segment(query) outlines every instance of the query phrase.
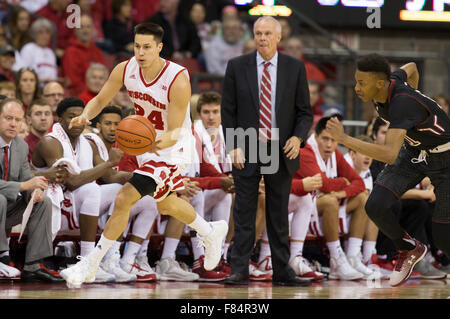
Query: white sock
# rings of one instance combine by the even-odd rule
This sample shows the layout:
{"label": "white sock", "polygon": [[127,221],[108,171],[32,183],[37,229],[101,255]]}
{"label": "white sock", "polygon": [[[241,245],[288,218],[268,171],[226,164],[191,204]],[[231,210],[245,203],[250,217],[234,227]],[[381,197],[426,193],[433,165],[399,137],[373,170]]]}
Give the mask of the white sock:
{"label": "white sock", "polygon": [[259,256],[259,261],[257,262],[260,262],[268,256],[271,256],[270,244],[268,243],[261,242],[261,246]]}
{"label": "white sock", "polygon": [[196,232],[202,236],[206,236],[210,234],[212,230],[210,223],[206,222],[206,220],[198,214],[197,213],[195,220],[191,223],[187,225],[196,231]]}
{"label": "white sock", "polygon": [[95,242],[85,241],[80,241],[80,255],[83,256],[83,257],[88,255],[95,247]]}
{"label": "white sock", "polygon": [[196,236],[192,236],[191,239],[193,254],[194,261],[200,258],[200,256],[204,255],[205,254],[203,246],[199,246],[198,244],[200,241],[198,237]]}
{"label": "white sock", "polygon": [[137,254],[137,256],[147,256],[148,248],[150,240],[144,240],[144,241],[141,246]]}
{"label": "white sock", "polygon": [[373,254],[376,254],[376,241],[364,241],[363,244],[362,252],[363,258],[363,262],[366,263],[370,261]]}
{"label": "white sock", "polygon": [[229,250],[230,243],[226,243],[225,241],[223,251],[223,257],[226,261],[227,260],[228,248]]}
{"label": "white sock", "polygon": [[95,252],[97,258],[99,262],[101,261],[106,254],[110,249],[117,241],[108,239],[102,234],[93,252]]}
{"label": "white sock", "polygon": [[291,241],[290,244],[290,261],[296,257],[298,255],[302,255],[302,253],[304,242],[295,241]]}
{"label": "white sock", "polygon": [[348,247],[346,251],[346,255],[349,257],[356,256],[360,251],[361,253],[362,239],[354,237],[350,237],[348,240]]}
{"label": "white sock", "polygon": [[179,243],[179,239],[166,237],[165,239],[163,251],[161,256],[161,260],[170,257],[175,259],[176,251],[177,248]]}
{"label": "white sock", "polygon": [[132,241],[128,241],[122,257],[121,260],[124,264],[133,264],[136,258],[137,254],[141,247],[141,246],[142,245]]}
{"label": "white sock", "polygon": [[328,248],[329,252],[331,258],[338,258],[341,253],[343,253],[340,242],[338,239],[337,241],[329,242],[326,243]]}

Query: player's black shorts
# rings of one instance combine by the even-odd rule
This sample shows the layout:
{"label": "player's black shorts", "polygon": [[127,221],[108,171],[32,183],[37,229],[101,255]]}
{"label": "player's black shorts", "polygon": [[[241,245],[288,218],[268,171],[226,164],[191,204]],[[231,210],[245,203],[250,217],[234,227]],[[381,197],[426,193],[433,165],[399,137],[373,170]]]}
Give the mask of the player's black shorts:
{"label": "player's black shorts", "polygon": [[435,188],[434,190],[436,197],[435,209],[433,213],[433,221],[439,222],[450,223],[450,151],[439,153],[428,153],[426,160],[419,163],[413,163],[412,159],[418,158],[420,151],[419,149],[412,147],[405,143],[402,147],[396,160],[393,165],[387,165],[378,176],[375,183],[388,189],[393,192],[398,199],[408,190],[414,188],[421,182],[424,177],[428,176]]}

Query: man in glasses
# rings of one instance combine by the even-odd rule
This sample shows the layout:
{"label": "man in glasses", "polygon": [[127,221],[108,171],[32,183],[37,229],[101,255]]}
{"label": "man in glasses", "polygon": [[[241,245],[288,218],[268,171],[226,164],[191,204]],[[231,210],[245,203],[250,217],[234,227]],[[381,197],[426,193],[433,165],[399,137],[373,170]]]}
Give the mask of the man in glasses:
{"label": "man in glasses", "polygon": [[55,81],[51,81],[44,86],[43,91],[43,97],[46,102],[51,106],[54,122],[56,122],[58,118],[56,114],[56,109],[59,102],[62,101],[65,95],[64,93],[64,89],[61,84]]}

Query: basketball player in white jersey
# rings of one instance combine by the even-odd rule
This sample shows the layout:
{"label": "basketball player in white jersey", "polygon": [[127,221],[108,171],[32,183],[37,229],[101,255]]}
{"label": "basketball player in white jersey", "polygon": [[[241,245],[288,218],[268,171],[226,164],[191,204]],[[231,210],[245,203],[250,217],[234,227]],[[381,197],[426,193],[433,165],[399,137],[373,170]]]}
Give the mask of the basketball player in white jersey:
{"label": "basketball player in white jersey", "polygon": [[207,222],[197,214],[191,205],[178,197],[172,192],[183,187],[183,182],[180,174],[191,160],[191,155],[194,150],[194,141],[192,136],[189,104],[191,93],[188,71],[184,68],[159,56],[163,46],[161,42],[164,32],[160,26],[152,23],[143,23],[135,27],[134,51],[135,56],[128,60],[117,65],[113,70],[109,78],[97,96],[90,100],[82,114],[72,119],[71,127],[86,125],[99,113],[125,84],[130,97],[135,104],[136,114],[146,116],[154,125],[157,135],[155,144],[150,151],[137,157],[140,167],[134,172],[133,176],[121,189],[116,197],[114,210],[94,251],[73,266],[62,271],[61,274],[69,286],[78,287],[83,283],[94,280],[96,271],[103,257],[126,227],[131,207],[143,196],[150,195],[156,199],[159,213],[171,215],[195,230],[205,248],[205,268],[209,270],[214,269],[220,261],[222,243],[229,227],[225,221]]}

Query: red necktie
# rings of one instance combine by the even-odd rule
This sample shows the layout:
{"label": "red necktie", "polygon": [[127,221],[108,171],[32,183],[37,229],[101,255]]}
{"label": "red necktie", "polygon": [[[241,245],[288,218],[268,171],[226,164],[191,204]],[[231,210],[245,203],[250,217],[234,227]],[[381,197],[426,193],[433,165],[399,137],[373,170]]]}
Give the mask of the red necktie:
{"label": "red necktie", "polygon": [[9,160],[9,153],[8,155],[9,146],[5,146],[4,149],[4,180],[7,181],[8,174]]}
{"label": "red necktie", "polygon": [[268,67],[271,63],[267,61],[264,65],[264,68],[261,80],[260,91],[260,110],[259,133],[259,139],[266,142],[271,139],[271,122],[272,118],[271,113],[271,80],[270,75],[268,71]]}

